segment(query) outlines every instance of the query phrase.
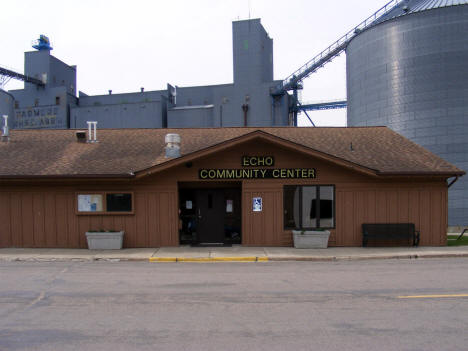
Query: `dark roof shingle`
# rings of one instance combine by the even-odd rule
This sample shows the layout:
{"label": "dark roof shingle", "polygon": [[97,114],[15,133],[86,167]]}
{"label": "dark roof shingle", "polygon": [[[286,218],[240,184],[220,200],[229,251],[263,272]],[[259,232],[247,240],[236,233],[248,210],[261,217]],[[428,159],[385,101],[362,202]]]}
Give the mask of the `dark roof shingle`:
{"label": "dark roof shingle", "polygon": [[289,127],[243,128],[137,129],[98,129],[98,143],[77,143],[75,135],[76,130],[14,130],[10,132],[10,142],[0,144],[0,177],[51,176],[129,176],[136,172],[160,165],[168,161],[164,156],[164,138],[167,133],[178,133],[181,137],[181,152],[183,156],[259,131],[339,159],[350,162],[382,174],[447,174],[460,175],[464,172],[451,164],[389,129],[385,127],[355,127],[351,128],[333,127],[303,128]]}

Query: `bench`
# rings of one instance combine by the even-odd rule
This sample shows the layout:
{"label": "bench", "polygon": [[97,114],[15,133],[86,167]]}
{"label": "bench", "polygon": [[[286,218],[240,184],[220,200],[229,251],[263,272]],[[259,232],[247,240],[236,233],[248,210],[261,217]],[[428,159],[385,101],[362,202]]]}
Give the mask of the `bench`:
{"label": "bench", "polygon": [[420,238],[420,232],[415,230],[415,225],[412,223],[366,223],[362,224],[363,242],[363,247],[367,246],[368,240],[371,239],[394,239],[399,240],[406,239],[413,246],[418,246]]}

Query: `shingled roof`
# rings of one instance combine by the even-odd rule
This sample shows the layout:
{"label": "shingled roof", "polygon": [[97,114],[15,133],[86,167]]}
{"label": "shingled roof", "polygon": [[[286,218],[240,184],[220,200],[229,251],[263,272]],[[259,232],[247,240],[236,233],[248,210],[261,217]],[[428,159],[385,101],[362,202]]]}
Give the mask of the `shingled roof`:
{"label": "shingled roof", "polygon": [[433,175],[463,175],[465,172],[389,129],[385,127],[328,127],[308,128],[286,127],[258,128],[243,127],[238,128],[142,129],[98,129],[98,143],[78,143],[75,134],[76,130],[14,130],[10,132],[10,141],[0,143],[0,178],[41,177],[132,177],[147,170],[174,164],[174,160],[165,158],[164,138],[167,133],[178,133],[181,137],[181,159],[188,160],[204,150],[216,150],[223,146],[228,146],[232,143],[255,137],[272,139],[302,150],[307,150],[334,160],[346,162],[368,170],[378,175],[399,175],[410,174]]}

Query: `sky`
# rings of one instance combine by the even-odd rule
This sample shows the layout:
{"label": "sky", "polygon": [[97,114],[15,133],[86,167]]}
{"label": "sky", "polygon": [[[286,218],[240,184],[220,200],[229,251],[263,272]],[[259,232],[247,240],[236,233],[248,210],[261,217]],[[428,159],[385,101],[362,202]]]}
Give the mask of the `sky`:
{"label": "sky", "polygon": [[[70,65],[77,65],[77,88],[89,95],[107,94],[110,88],[114,93],[135,92],[144,87],[146,91],[166,89],[167,83],[179,86],[197,86],[233,83],[232,54],[232,21],[258,17],[273,41],[274,53],[274,79],[284,79],[384,5],[389,0],[340,0],[336,1],[312,0],[164,0],[144,0],[122,1],[84,0],[76,1],[58,0],[2,1],[2,12],[10,15],[2,17],[0,66],[23,72],[24,52],[33,50],[30,43],[41,34],[47,35],[53,47],[52,55]],[[345,53],[303,81],[304,88],[300,93],[303,103],[346,98],[346,84]],[[317,126],[346,126],[346,109],[337,110],[308,112]],[[12,80],[5,86],[5,90],[22,89],[23,82]],[[302,115],[298,124],[306,126],[311,123]]]}

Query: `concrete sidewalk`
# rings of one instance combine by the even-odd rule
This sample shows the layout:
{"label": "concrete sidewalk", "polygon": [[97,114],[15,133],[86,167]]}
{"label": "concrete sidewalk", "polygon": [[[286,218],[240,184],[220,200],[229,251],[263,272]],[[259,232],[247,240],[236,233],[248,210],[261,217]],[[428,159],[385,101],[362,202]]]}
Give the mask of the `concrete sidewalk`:
{"label": "concrete sidewalk", "polygon": [[176,247],[134,249],[112,250],[64,249],[34,249],[14,248],[0,249],[0,261],[95,261],[99,260],[114,261],[180,262],[205,262],[228,261],[250,262],[255,261],[324,261],[347,260],[382,259],[394,259],[462,257],[468,257],[468,246],[452,247],[408,247],[366,248],[358,247],[315,249],[296,249],[289,247],[244,247],[240,246],[213,248],[201,247],[180,246]]}

